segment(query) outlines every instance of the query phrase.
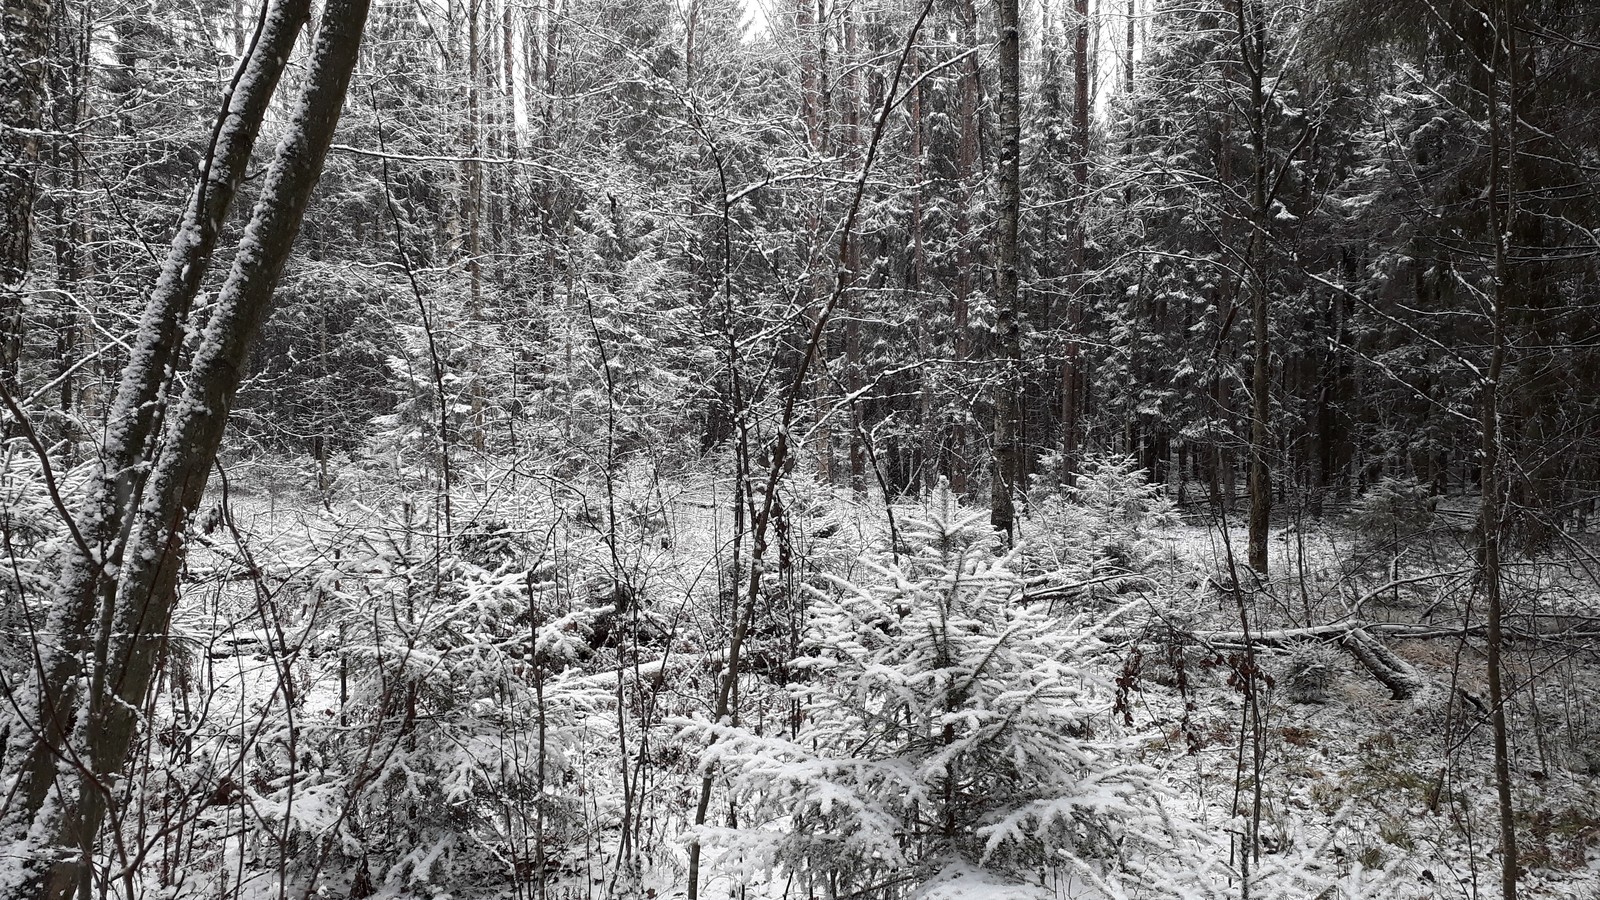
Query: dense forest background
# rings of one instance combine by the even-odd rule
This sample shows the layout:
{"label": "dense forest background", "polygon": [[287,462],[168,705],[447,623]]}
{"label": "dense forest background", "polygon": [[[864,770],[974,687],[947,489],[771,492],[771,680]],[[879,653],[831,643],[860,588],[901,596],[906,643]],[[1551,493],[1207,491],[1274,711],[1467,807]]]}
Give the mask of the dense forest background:
{"label": "dense forest background", "polygon": [[[1583,0],[1000,0],[403,0],[4,1],[0,6],[0,384],[5,402],[1,505],[1,893],[8,897],[373,896],[1208,897],[1594,896],[1600,863],[1596,514],[1600,477],[1600,7]],[[223,340],[254,284],[271,316]],[[281,253],[281,274],[251,282],[259,254]],[[217,111],[255,109],[260,138]]]}
{"label": "dense forest background", "polygon": [[[308,472],[412,444],[470,454],[559,449],[596,459],[611,416],[615,454],[687,461],[726,444],[746,403],[771,402],[837,277],[846,282],[800,412],[810,434],[805,465],[825,481],[904,494],[947,480],[963,496],[988,481],[997,361],[1004,361],[993,257],[998,222],[994,22],[989,7],[935,3],[900,59],[920,7],[882,3],[766,8],[757,27],[739,4],[610,4],[504,8],[470,4],[376,8],[340,134],[234,413],[235,454],[305,457]],[[1505,440],[1514,502],[1531,535],[1585,515],[1594,489],[1592,247],[1590,18],[1584,4],[1526,6],[1517,94],[1490,102],[1488,78],[1507,79],[1490,22],[1473,6],[1380,10],[1351,1],[1310,10],[1276,4],[1075,9],[1062,2],[1029,8],[1023,34],[1020,266],[1021,445],[1027,473],[1069,478],[1084,451],[1128,452],[1186,502],[1233,503],[1249,466],[1256,344],[1267,356],[1268,466],[1278,501],[1317,510],[1393,475],[1437,494],[1477,485],[1477,381],[1492,344],[1491,130],[1514,103],[1516,143],[1500,150],[1504,200],[1518,208],[1506,262],[1515,297],[1503,316]],[[8,368],[49,434],[87,454],[123,340],[208,140],[213,107],[254,28],[253,10],[193,5],[132,11],[62,4],[54,16],[33,188],[31,275],[25,303],[11,294]],[[864,190],[842,261],[839,230],[859,182]],[[902,87],[878,129],[890,80]]]}

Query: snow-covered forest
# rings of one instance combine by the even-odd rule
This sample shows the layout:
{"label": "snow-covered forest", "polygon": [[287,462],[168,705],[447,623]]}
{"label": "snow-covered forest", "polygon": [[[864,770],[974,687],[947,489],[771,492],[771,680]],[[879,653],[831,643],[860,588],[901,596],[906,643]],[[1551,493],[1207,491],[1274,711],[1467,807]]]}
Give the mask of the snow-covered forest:
{"label": "snow-covered forest", "polygon": [[603,898],[802,900],[1600,898],[1600,312],[1600,4],[1571,0],[0,0],[0,900],[597,900]]}

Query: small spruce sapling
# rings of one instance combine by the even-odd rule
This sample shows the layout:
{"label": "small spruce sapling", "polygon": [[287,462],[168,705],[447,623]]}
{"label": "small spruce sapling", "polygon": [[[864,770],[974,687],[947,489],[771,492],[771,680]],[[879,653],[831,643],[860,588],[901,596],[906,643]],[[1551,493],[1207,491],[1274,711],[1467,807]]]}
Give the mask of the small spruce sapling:
{"label": "small spruce sapling", "polygon": [[325,650],[308,659],[311,684],[323,686],[298,709],[291,743],[289,725],[272,718],[242,780],[256,786],[257,842],[281,845],[291,892],[331,884],[350,884],[352,894],[467,891],[502,882],[516,870],[553,869],[582,814],[569,788],[581,732],[607,728],[608,691],[585,680],[579,663],[589,652],[590,609],[571,610],[563,598],[571,588],[549,578],[550,565],[516,540],[521,531],[501,519],[465,524],[452,546],[441,547],[418,533],[402,539],[407,522],[394,523],[387,540],[371,528],[322,570],[310,566],[303,576],[322,594],[314,620],[294,625]]}
{"label": "small spruce sapling", "polygon": [[803,878],[867,884],[893,877],[929,888],[976,873],[1018,888],[1079,869],[1117,870],[1124,853],[1166,832],[1155,806],[1159,792],[1107,714],[1114,694],[1090,658],[1100,645],[1081,621],[1062,621],[1027,599],[1017,548],[1002,555],[984,518],[949,506],[903,528],[898,560],[886,552],[863,561],[861,578],[818,594],[810,621],[816,656],[802,661],[816,677],[795,694],[806,706],[805,727],[795,739],[758,734],[738,726],[687,722],[686,734],[715,739],[701,761],[728,773],[732,795],[752,810],[739,821],[760,824],[700,834],[701,841],[726,844],[723,862],[742,861],[747,871],[772,865]]}
{"label": "small spruce sapling", "polygon": [[[1067,487],[1036,476],[1033,493],[1044,540],[1060,545],[1062,562],[1085,557],[1093,559],[1093,569],[1137,573],[1147,572],[1162,561],[1162,547],[1152,538],[1158,530],[1178,523],[1176,508],[1162,486],[1151,482],[1135,460],[1127,455],[1087,454],[1073,485]],[[1043,471],[1056,471],[1048,456],[1042,465]]]}
{"label": "small spruce sapling", "polygon": [[1333,685],[1342,667],[1342,655],[1333,645],[1320,641],[1310,641],[1297,644],[1291,648],[1283,670],[1282,682],[1284,686],[1286,698],[1291,702],[1303,704],[1324,704],[1331,698]]}
{"label": "small spruce sapling", "polygon": [[[1437,498],[1430,495],[1426,487],[1413,478],[1385,477],[1373,485],[1353,504],[1346,521],[1365,551],[1362,555],[1366,559],[1386,551],[1390,556],[1388,577],[1392,581],[1399,581],[1402,557],[1413,538],[1431,524],[1435,514]],[[1400,600],[1398,585],[1394,594],[1395,603]]]}
{"label": "small spruce sapling", "polygon": [[1434,518],[1437,498],[1430,495],[1426,487],[1413,478],[1385,477],[1371,486],[1352,505],[1345,522],[1368,547],[1398,546],[1409,537],[1428,526]]}

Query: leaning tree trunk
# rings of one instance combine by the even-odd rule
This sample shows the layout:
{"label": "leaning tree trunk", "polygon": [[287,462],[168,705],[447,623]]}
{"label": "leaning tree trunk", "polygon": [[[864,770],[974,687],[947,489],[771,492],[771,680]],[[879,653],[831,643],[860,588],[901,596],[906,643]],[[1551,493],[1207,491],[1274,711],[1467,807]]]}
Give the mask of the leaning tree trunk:
{"label": "leaning tree trunk", "polygon": [[22,326],[22,286],[29,269],[34,195],[34,171],[44,94],[52,0],[0,0],[0,386],[14,393],[21,350]]}
{"label": "leaning tree trunk", "polygon": [[[94,547],[86,542],[64,562],[62,606],[68,616],[93,611],[93,625],[56,652],[63,658],[93,651],[87,695],[82,694],[81,659],[52,664],[40,689],[41,737],[27,749],[25,800],[17,812],[31,828],[20,851],[34,863],[18,883],[0,886],[0,897],[64,900],[89,883],[94,839],[106,811],[109,781],[124,765],[166,637],[182,562],[184,529],[205,488],[252,339],[266,314],[337,123],[356,58],[369,0],[329,0],[312,53],[306,87],[264,182],[260,196],[187,375],[183,397],[154,404],[167,413],[155,450],[144,452],[121,431],[108,438],[108,456],[148,461],[149,476],[140,489],[133,469],[109,471],[105,482],[119,490],[112,508],[125,550],[115,577],[96,590],[82,563],[110,551],[113,541]],[[304,2],[275,5],[266,22],[289,29],[286,37],[264,26],[260,46],[287,39],[279,53],[253,54],[251,65],[281,66],[306,11]],[[178,325],[153,309],[183,293],[181,288],[157,286],[140,340],[176,339]],[[128,372],[119,393],[119,402],[160,390],[161,372]],[[259,98],[247,72],[229,113],[241,112],[234,125],[253,134],[249,103]],[[174,257],[209,246],[210,238],[180,235],[174,245]],[[140,344],[130,370],[174,352]],[[106,498],[91,495],[87,519],[98,535]],[[203,185],[190,216],[190,225],[212,211]],[[216,160],[225,162],[233,139],[225,119]],[[113,597],[111,604],[84,601],[79,591],[87,583],[90,596]]]}
{"label": "leaning tree trunk", "polygon": [[0,825],[12,840],[29,831],[56,783],[68,738],[81,703],[85,669],[96,670],[106,662],[105,618],[115,598],[116,580],[105,576],[122,564],[126,516],[138,503],[163,395],[181,344],[184,323],[234,195],[243,178],[264,117],[299,32],[309,16],[310,0],[276,0],[263,14],[252,50],[244,61],[215,126],[203,173],[148,300],[138,335],[108,415],[109,429],[102,448],[100,473],[79,509],[76,540],[65,549],[56,596],[45,632],[59,636],[57,643],[41,647],[40,681],[24,701],[23,717],[36,727],[17,733],[6,759],[18,760],[18,799]]}
{"label": "leaning tree trunk", "polygon": [[1020,61],[1018,0],[998,0],[999,30],[1000,209],[997,248],[996,306],[1002,371],[995,395],[994,464],[991,498],[991,525],[1009,538],[1015,530],[1014,494],[1022,473],[1019,395],[1021,375],[1018,241],[1020,209]]}
{"label": "leaning tree trunk", "polygon": [[126,514],[138,504],[163,390],[182,344],[182,329],[231,201],[243,178],[266,111],[301,27],[309,16],[310,0],[279,0],[264,12],[251,54],[245,60],[216,125],[204,172],[147,302],[139,333],[106,421],[111,424],[102,449],[100,474],[79,510],[77,540],[66,549],[46,633],[60,636],[57,643],[40,648],[42,678],[24,702],[23,716],[35,726],[13,737],[22,744],[9,750],[6,758],[17,761],[18,798],[3,822],[4,834],[14,840],[29,831],[56,785],[68,738],[81,704],[85,669],[98,670],[106,660],[105,618],[115,598],[116,580],[104,576],[121,565]]}

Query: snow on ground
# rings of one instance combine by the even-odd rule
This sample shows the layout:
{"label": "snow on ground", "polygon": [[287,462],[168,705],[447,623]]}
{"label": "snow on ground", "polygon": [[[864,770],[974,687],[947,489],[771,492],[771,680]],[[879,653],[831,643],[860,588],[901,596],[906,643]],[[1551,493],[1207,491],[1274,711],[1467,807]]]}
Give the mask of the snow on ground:
{"label": "snow on ground", "polygon": [[[1124,677],[1122,717],[1174,798],[1171,813],[1207,835],[1218,873],[1197,896],[1232,896],[1259,775],[1259,849],[1255,878],[1323,878],[1343,897],[1477,897],[1496,891],[1499,864],[1482,649],[1464,501],[1442,509],[1431,534],[1395,541],[1309,517],[1273,530],[1270,580],[1258,585],[1241,564],[1247,535],[1237,521],[1226,532],[1194,513],[1140,533],[1138,577],[1086,565],[1040,508],[1035,526],[1040,582],[1073,587],[1051,595],[1063,612],[1096,614],[1135,600],[1142,608],[1111,632],[1113,648],[1100,661],[1108,678]],[[733,485],[713,478],[666,480],[630,471],[609,508],[602,491],[535,475],[492,491],[464,492],[453,504],[452,534],[488,536],[523,548],[528,571],[561,570],[564,607],[604,606],[619,575],[668,637],[625,664],[603,652],[587,663],[602,704],[568,724],[564,790],[579,785],[547,897],[682,894],[685,828],[699,784],[691,750],[674,743],[664,718],[706,714],[735,587]],[[380,607],[399,573],[394,560],[425,557],[438,522],[431,497],[352,493],[328,509],[305,496],[240,491],[229,502],[248,556],[220,529],[190,558],[191,577],[177,628],[199,654],[206,709],[190,725],[213,736],[218,767],[269,721],[287,675],[303,716],[339,719],[348,687],[329,677],[334,652],[318,604],[338,597]],[[1600,750],[1595,681],[1587,638],[1514,642],[1509,655],[1513,760],[1526,897],[1593,897],[1600,888]],[[1287,687],[1312,651],[1291,644],[1259,648],[1260,677],[1244,679],[1239,648],[1206,644],[1207,633],[1240,630],[1240,606],[1229,586],[1235,572],[1246,584],[1245,610],[1253,630],[1292,629],[1343,622],[1428,623],[1460,632],[1390,640],[1393,651],[1424,675],[1433,689],[1421,698],[1397,700],[1347,654],[1320,657],[1328,668],[1323,703],[1298,702]],[[888,543],[889,525],[929,514],[929,502],[883,504],[816,487],[787,497],[786,552],[846,580],[862,576],[862,555]],[[635,880],[617,876],[618,820],[604,805],[616,802],[617,746],[646,734],[618,715],[618,697],[641,713],[639,686],[654,682],[650,748],[629,751],[651,762],[645,833],[644,869]],[[1516,559],[1508,571],[1509,610],[1524,624],[1593,615],[1597,592],[1580,561]],[[710,857],[702,896],[797,897],[792,872],[754,873]],[[335,828],[338,800],[310,786],[285,810],[247,786],[258,821]],[[921,897],[1002,897],[1020,889],[977,870],[949,873]],[[257,869],[278,851],[240,833],[212,866]],[[747,678],[751,717],[783,729],[784,705],[757,674]],[[1065,868],[1045,874],[1045,897],[1096,897],[1108,891]],[[1246,679],[1257,693],[1259,723],[1247,717]],[[408,664],[447,670],[445,661],[409,659]],[[240,578],[254,564],[269,577]],[[607,541],[615,508],[615,556]]]}

